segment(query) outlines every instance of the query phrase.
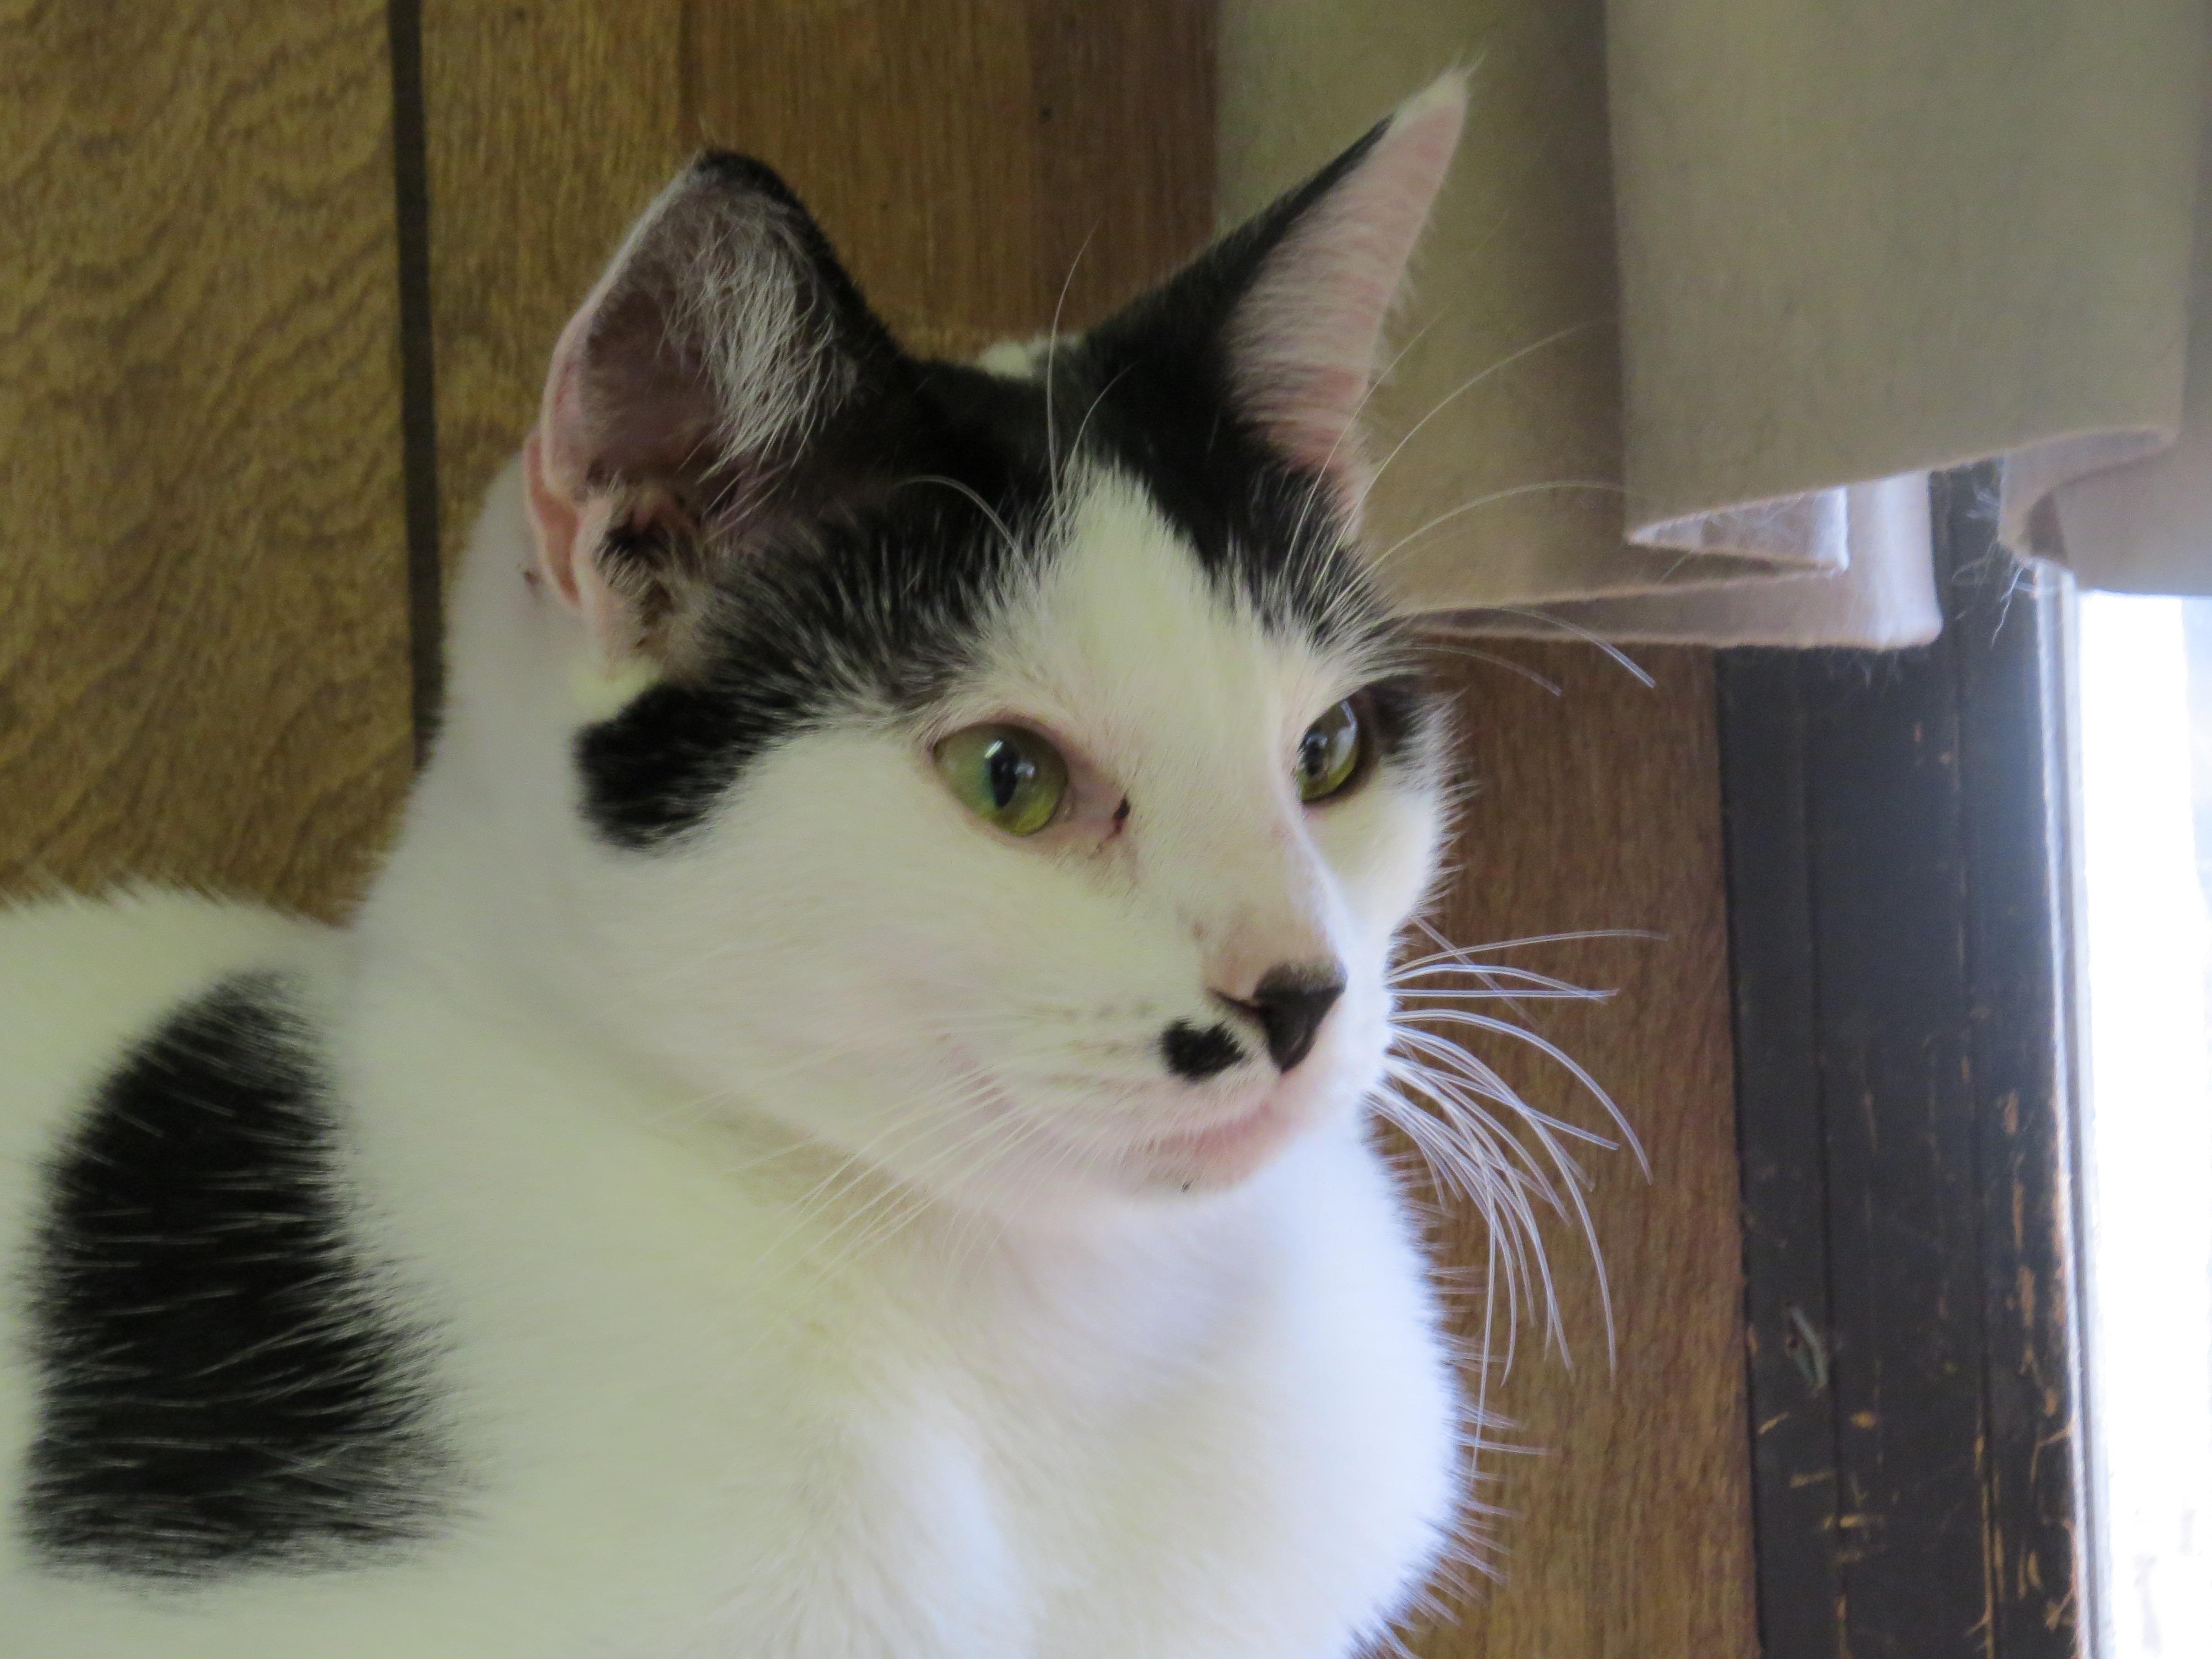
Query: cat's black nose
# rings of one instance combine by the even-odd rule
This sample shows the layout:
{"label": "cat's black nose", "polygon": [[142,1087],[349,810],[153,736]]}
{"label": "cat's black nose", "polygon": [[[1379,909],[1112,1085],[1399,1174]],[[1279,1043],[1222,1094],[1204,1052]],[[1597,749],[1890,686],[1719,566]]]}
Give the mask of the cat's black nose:
{"label": "cat's black nose", "polygon": [[1288,1073],[1301,1062],[1310,1051],[1322,1022],[1346,988],[1342,970],[1334,963],[1314,966],[1282,965],[1272,969],[1261,979],[1249,999],[1223,999],[1259,1022],[1265,1035],[1268,1052],[1279,1071]]}

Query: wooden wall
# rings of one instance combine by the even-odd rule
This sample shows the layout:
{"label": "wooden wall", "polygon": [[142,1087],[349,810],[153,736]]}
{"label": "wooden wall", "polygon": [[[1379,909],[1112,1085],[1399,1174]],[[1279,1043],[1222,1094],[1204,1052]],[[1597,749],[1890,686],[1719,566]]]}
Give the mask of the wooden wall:
{"label": "wooden wall", "polygon": [[[725,143],[772,159],[809,200],[881,309],[912,343],[943,353],[1097,315],[1201,240],[1211,222],[1211,10],[1196,0],[634,0],[619,8],[417,0],[31,0],[0,12],[0,894],[152,874],[341,915],[388,830],[437,692],[438,585],[485,481],[526,428],[550,340],[629,217],[692,147]],[[1490,1394],[1537,1455],[1498,1460],[1502,1573],[1412,1639],[1425,1655],[1631,1659],[1748,1654],[1752,1636],[1734,1162],[1710,662],[1696,653],[1653,653],[1654,691],[1587,653],[1551,646],[1513,653],[1560,684],[1560,696],[1480,662],[1450,670],[1462,678],[1473,780],[1448,930],[1468,942],[1587,927],[1651,927],[1664,938],[1557,947],[1532,964],[1621,988],[1614,1003],[1548,1013],[1542,1023],[1620,1094],[1652,1152],[1651,1182],[1623,1155],[1593,1158],[1593,1210],[1611,1268],[1621,1358],[1607,1371],[1588,1268],[1566,1229],[1553,1230],[1574,1369],[1531,1346]],[[1535,1103],[1589,1118],[1558,1073],[1498,1054]],[[1453,1218],[1439,1241],[1449,1261],[1480,1261],[1480,1230]]]}
{"label": "wooden wall", "polygon": [[328,913],[349,891],[410,773],[410,707],[389,79],[380,0],[336,0],[312,8],[257,0],[149,6],[57,3],[0,9],[0,882],[13,891],[45,878],[90,885],[134,872],[206,883]]}
{"label": "wooden wall", "polygon": [[[1544,1343],[1540,1324],[1525,1325],[1511,1373],[1492,1378],[1489,1406],[1511,1420],[1483,1499],[1499,1507],[1496,1583],[1480,1577],[1414,1645],[1431,1659],[1739,1659],[1757,1652],[1741,1331],[1741,1249],[1719,788],[1711,653],[1683,649],[1637,651],[1651,687],[1584,646],[1485,643],[1520,672],[1472,658],[1444,671],[1456,684],[1463,781],[1471,789],[1450,858],[1456,874],[1439,921],[1451,940],[1469,945],[1580,930],[1634,930],[1646,937],[1598,938],[1515,951],[1501,957],[1614,995],[1607,1002],[1528,1002],[1524,1022],[1577,1060],[1620,1103],[1650,1158],[1649,1181],[1627,1152],[1583,1151],[1589,1210],[1607,1273],[1619,1359],[1609,1367],[1595,1271],[1573,1224],[1555,1218],[1547,1228],[1570,1364]],[[1535,1108],[1592,1131],[1608,1128],[1603,1113],[1559,1066],[1525,1047],[1486,1037],[1474,1045]],[[1480,1339],[1484,1231],[1462,1208],[1438,1228],[1439,1260],[1459,1273],[1461,1333]]]}

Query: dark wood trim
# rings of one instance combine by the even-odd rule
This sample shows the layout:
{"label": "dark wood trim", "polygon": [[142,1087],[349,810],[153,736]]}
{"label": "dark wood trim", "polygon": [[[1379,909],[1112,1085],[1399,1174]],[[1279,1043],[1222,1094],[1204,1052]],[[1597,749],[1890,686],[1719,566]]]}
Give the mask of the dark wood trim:
{"label": "dark wood trim", "polygon": [[1723,653],[1719,678],[1735,988],[1753,1476],[1763,1643],[1772,1659],[1837,1654],[1854,1659],[2069,1659],[2081,1652],[2078,1386],[2061,890],[2056,599],[2021,580],[1994,544],[1984,474],[1938,479],[1934,504],[1947,629],[1935,646],[1899,653]]}

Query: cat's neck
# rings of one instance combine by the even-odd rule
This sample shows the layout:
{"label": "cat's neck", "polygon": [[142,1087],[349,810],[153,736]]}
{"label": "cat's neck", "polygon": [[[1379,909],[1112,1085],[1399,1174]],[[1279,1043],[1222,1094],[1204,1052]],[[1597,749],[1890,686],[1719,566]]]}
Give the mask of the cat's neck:
{"label": "cat's neck", "polygon": [[592,690],[579,672],[586,660],[571,627],[526,574],[532,564],[519,470],[511,465],[494,483],[450,593],[447,696],[430,759],[411,794],[398,837],[353,920],[352,931],[366,963],[388,964],[441,982],[444,994],[465,1003],[493,1004],[518,1018],[534,1009],[558,1020],[572,1017],[579,988],[591,979],[592,849],[577,811],[571,747]]}

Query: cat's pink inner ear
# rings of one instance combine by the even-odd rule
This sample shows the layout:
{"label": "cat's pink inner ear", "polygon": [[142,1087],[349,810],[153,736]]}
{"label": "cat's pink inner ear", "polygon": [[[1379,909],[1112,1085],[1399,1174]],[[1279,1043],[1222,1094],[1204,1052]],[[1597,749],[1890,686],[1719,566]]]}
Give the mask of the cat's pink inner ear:
{"label": "cat's pink inner ear", "polygon": [[1464,77],[1449,74],[1402,106],[1354,167],[1303,213],[1269,255],[1232,316],[1228,345],[1237,392],[1244,408],[1295,461],[1334,479],[1355,508],[1370,480],[1355,428],[1376,374],[1383,327],[1458,143],[1467,104]]}
{"label": "cat's pink inner ear", "polygon": [[537,554],[538,572],[550,589],[572,609],[580,609],[576,567],[580,525],[580,501],[572,491],[556,482],[549,470],[543,426],[533,428],[524,441],[523,462],[526,502]]}
{"label": "cat's pink inner ear", "polygon": [[689,228],[685,185],[681,181],[654,206],[562,331],[552,354],[537,422],[525,441],[523,463],[526,505],[542,579],[612,656],[635,647],[641,631],[608,580],[599,556],[615,514],[626,499],[715,459],[708,440],[715,425],[716,392],[697,343],[680,338],[675,325],[687,300],[664,280],[672,257],[665,242]]}

